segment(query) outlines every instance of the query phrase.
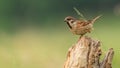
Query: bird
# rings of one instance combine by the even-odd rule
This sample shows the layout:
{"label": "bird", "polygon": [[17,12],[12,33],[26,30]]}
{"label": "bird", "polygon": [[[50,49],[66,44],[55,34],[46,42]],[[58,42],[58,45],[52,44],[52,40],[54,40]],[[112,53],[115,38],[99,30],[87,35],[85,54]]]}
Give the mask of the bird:
{"label": "bird", "polygon": [[82,36],[86,34],[87,33],[91,33],[91,32],[93,29],[93,25],[95,21],[101,17],[101,15],[100,15],[96,17],[91,20],[87,20],[83,19],[79,20],[81,19],[77,19],[71,16],[69,16],[65,17],[64,22],[66,22],[69,27],[70,31],[74,34],[77,35],[81,35]]}

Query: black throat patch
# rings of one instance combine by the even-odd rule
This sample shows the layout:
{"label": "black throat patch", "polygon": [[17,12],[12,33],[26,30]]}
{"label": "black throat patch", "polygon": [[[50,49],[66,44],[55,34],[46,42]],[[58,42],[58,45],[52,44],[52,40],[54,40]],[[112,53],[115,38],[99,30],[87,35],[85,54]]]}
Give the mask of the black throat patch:
{"label": "black throat patch", "polygon": [[67,21],[67,25],[68,25],[71,30],[72,28],[72,27]]}

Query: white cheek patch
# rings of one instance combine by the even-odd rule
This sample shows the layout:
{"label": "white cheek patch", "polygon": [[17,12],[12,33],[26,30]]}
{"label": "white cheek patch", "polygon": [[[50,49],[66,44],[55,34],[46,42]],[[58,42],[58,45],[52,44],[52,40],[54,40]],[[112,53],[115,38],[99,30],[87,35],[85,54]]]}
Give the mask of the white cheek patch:
{"label": "white cheek patch", "polygon": [[73,22],[74,26],[77,22]]}
{"label": "white cheek patch", "polygon": [[77,27],[76,23],[78,23],[72,20],[69,21],[69,22],[71,26],[75,28],[76,27]]}
{"label": "white cheek patch", "polygon": [[72,27],[74,25],[73,22],[74,24],[73,20],[70,20],[69,23]]}

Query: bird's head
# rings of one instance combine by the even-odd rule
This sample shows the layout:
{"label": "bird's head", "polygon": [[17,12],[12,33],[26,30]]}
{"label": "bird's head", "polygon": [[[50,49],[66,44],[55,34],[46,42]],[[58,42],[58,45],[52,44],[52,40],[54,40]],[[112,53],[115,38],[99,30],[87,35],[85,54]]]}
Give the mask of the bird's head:
{"label": "bird's head", "polygon": [[76,19],[75,18],[71,16],[67,16],[64,20],[64,23],[65,21],[72,30],[72,27],[75,23]]}

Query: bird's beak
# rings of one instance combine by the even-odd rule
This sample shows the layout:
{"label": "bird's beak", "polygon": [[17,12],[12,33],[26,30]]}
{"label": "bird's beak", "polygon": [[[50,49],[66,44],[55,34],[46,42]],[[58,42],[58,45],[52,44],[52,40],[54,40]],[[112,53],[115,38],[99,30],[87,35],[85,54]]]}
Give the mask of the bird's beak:
{"label": "bird's beak", "polygon": [[65,19],[64,22],[67,22]]}

